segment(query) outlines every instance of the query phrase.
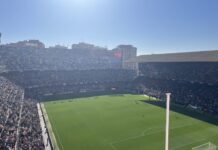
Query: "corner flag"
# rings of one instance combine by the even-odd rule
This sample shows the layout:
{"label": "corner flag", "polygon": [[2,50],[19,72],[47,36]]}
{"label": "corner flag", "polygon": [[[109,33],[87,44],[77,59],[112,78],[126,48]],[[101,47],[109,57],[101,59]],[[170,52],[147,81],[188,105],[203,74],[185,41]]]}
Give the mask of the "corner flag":
{"label": "corner flag", "polygon": [[169,123],[170,109],[170,97],[171,93],[166,93],[166,123],[165,138],[165,150],[169,150]]}

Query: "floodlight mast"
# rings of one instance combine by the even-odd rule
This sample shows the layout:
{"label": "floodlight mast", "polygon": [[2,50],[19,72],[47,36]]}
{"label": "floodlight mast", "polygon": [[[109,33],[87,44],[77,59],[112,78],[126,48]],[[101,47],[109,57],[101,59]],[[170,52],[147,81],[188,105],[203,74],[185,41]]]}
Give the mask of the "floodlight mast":
{"label": "floodlight mast", "polygon": [[170,97],[171,93],[166,93],[166,122],[165,137],[165,150],[169,150],[169,123],[170,117],[169,119],[170,113]]}

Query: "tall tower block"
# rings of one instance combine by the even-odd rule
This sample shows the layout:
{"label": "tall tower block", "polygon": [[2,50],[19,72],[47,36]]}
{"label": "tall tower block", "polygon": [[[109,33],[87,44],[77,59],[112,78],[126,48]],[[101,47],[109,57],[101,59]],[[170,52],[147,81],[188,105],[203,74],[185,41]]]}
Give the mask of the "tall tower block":
{"label": "tall tower block", "polygon": [[121,45],[117,46],[114,50],[113,48],[114,53],[115,53],[119,52],[121,55],[122,63],[122,67],[123,69],[127,69],[136,70],[135,65],[128,63],[129,60],[134,59],[136,58],[137,52],[137,48],[131,45]]}

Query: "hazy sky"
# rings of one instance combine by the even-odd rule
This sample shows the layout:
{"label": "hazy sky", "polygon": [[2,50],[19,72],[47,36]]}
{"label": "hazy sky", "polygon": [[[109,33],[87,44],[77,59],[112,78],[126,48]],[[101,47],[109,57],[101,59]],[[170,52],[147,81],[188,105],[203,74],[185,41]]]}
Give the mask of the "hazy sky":
{"label": "hazy sky", "polygon": [[39,39],[48,46],[58,44],[70,45],[81,41],[95,44],[101,46],[106,46],[111,49],[119,44],[131,44],[137,47],[140,54],[147,53],[160,53],[169,52],[190,51],[214,49],[218,49],[218,0],[0,0],[0,31],[2,34],[2,43],[7,43],[27,39]]}

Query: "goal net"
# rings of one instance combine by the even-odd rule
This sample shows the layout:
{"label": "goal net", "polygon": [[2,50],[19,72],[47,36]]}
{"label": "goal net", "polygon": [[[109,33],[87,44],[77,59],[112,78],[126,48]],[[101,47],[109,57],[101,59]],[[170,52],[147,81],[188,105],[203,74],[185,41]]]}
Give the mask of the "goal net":
{"label": "goal net", "polygon": [[217,147],[215,147],[217,146],[210,142],[203,144],[196,147],[192,148],[192,150],[216,150]]}

